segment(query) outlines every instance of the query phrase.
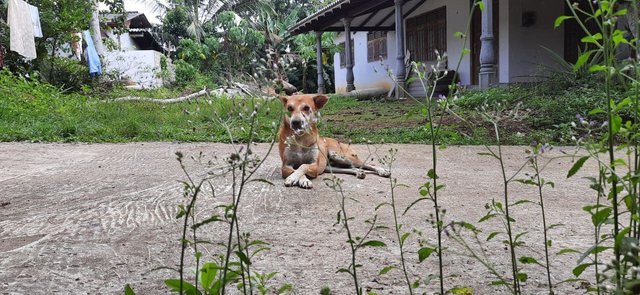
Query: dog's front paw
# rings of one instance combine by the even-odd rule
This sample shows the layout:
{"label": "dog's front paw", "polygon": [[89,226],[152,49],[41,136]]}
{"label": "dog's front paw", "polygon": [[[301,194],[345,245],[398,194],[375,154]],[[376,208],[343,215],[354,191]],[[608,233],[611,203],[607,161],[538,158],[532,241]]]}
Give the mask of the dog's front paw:
{"label": "dog's front paw", "polygon": [[311,189],[313,186],[312,182],[305,176],[304,176],[300,178],[298,182],[299,187],[306,189]]}
{"label": "dog's front paw", "polygon": [[285,186],[288,187],[294,186],[297,184],[298,180],[297,174],[296,176],[295,173],[287,177],[284,182]]}
{"label": "dog's front paw", "polygon": [[377,170],[377,174],[382,177],[389,177],[391,176],[391,172],[389,170],[381,168],[378,168]]}
{"label": "dog's front paw", "polygon": [[300,178],[295,174],[291,175],[285,179],[285,186],[289,187],[294,186],[298,186],[302,188],[309,189],[313,187],[312,182],[304,175],[303,174]]}
{"label": "dog's front paw", "polygon": [[358,169],[357,171],[356,169],[356,177],[359,179],[364,179],[366,177],[366,173],[363,171]]}

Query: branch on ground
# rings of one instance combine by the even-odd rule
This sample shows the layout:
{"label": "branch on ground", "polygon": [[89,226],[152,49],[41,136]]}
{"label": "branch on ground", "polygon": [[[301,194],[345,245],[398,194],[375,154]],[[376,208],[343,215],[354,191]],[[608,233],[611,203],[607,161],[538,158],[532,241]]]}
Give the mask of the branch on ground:
{"label": "branch on ground", "polygon": [[157,99],[145,97],[129,96],[122,97],[111,100],[114,102],[120,102],[124,101],[128,102],[135,101],[140,101],[157,103],[162,104],[168,104],[181,102],[188,101],[201,96],[208,95],[209,93],[206,88],[201,91],[184,96],[176,98],[166,99]]}

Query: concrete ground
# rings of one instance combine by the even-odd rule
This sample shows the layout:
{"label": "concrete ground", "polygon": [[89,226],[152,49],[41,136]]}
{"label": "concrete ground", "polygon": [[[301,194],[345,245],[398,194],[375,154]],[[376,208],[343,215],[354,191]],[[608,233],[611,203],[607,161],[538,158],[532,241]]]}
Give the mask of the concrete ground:
{"label": "concrete ground", "polygon": [[[179,261],[181,221],[175,218],[179,204],[185,204],[180,181],[186,180],[174,153],[181,150],[186,156],[185,163],[193,178],[202,178],[210,168],[191,160],[202,151],[203,159],[221,162],[238,146],[205,143],[55,144],[1,143],[0,148],[0,294],[122,294],[127,283],[139,294],[169,294],[162,281],[178,275],[161,267],[176,267]],[[323,179],[316,179],[312,190],[285,187],[281,178],[277,151],[273,149],[255,176],[274,183],[253,182],[245,189],[240,208],[240,230],[271,244],[270,249],[253,256],[252,271],[279,273],[268,283],[274,286],[291,283],[295,294],[318,294],[322,287],[328,286],[337,294],[354,294],[349,275],[335,271],[349,266],[350,258],[346,231],[335,223],[339,205],[338,194],[324,184]],[[484,205],[494,199],[501,200],[502,185],[498,161],[478,154],[484,147],[448,147],[439,152],[439,180],[446,185],[439,198],[447,221],[471,221],[483,230],[482,237],[502,228],[498,220],[476,224],[486,212]],[[552,279],[555,284],[570,277],[578,255],[555,256],[561,248],[570,247],[585,250],[593,244],[590,217],[580,208],[596,200],[583,177],[596,170],[591,163],[575,177],[565,180],[572,161],[565,159],[552,162],[543,173],[543,177],[556,183],[555,189],[545,189],[548,222],[565,224],[551,231],[552,247]],[[382,294],[407,294],[403,275],[397,268],[382,276],[377,273],[385,266],[399,266],[399,251],[394,231],[382,228],[373,232],[371,238],[385,242],[387,247],[365,248],[358,253],[359,279],[365,290]],[[365,221],[377,214],[377,223],[392,226],[393,216],[390,207],[384,206],[375,211],[377,205],[391,200],[389,179],[369,175],[363,180],[345,174],[343,188],[348,197],[347,210],[354,235],[361,236],[366,229]],[[395,197],[400,211],[417,199],[432,157],[429,146],[422,145],[379,145],[376,150],[358,144],[360,155],[384,156],[390,148],[399,149],[391,176],[407,186],[396,188]],[[447,287],[470,286],[476,294],[504,294],[507,290],[489,285],[495,278],[477,261],[464,255],[463,247],[445,236],[444,268]],[[432,203],[424,202],[399,218],[405,232],[413,232],[406,245],[408,269],[412,281],[437,273],[437,260],[435,255],[418,264],[418,239],[435,244],[435,232],[431,225]],[[527,244],[518,250],[518,256],[527,255],[542,261],[543,254],[540,211],[539,206],[525,204],[513,208],[516,232],[528,232],[522,240]],[[228,177],[212,179],[215,196],[208,190],[199,200],[195,214],[201,221],[216,211],[216,206],[230,202],[231,185]],[[509,275],[508,251],[501,243],[505,235],[483,244],[498,273]],[[547,287],[546,277],[539,266],[527,265],[522,268],[530,276],[523,288],[527,294],[544,294]],[[524,163],[524,147],[505,147],[506,169],[512,173]],[[537,199],[536,188],[513,183],[510,188],[513,200]],[[219,224],[203,227],[198,238],[218,242],[226,235],[225,228]],[[566,283],[557,287],[557,294],[585,293],[585,284]],[[205,262],[223,251],[219,246],[201,246]],[[265,155],[269,145],[261,144],[252,148],[255,155]],[[419,293],[436,291],[437,279],[427,286],[421,285]],[[190,259],[187,273],[191,274],[195,266]],[[586,271],[583,277],[592,281],[592,273]]]}

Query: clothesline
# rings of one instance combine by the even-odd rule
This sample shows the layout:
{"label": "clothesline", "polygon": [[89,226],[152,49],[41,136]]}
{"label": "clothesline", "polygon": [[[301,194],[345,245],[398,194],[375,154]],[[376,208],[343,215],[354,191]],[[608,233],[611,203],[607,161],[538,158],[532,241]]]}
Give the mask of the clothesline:
{"label": "clothesline", "polygon": [[10,31],[10,49],[21,55],[27,60],[31,60],[37,57],[35,45],[35,26],[32,14],[34,12],[29,4],[22,0],[9,0],[8,4],[7,21]]}
{"label": "clothesline", "polygon": [[[16,52],[22,56],[27,60],[31,60],[37,58],[35,42],[35,38],[42,38],[43,34],[40,22],[39,11],[37,7],[29,4],[23,0],[8,0],[7,24],[10,30],[10,50]],[[94,76],[102,74],[101,64],[93,43],[89,30],[83,32],[84,38],[87,44],[87,58],[89,69],[89,75]]]}

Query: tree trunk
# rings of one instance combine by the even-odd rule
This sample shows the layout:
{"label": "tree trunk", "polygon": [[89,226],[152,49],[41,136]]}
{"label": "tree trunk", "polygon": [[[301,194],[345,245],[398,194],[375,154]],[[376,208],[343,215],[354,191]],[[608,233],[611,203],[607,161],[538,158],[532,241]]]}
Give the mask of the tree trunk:
{"label": "tree trunk", "polygon": [[92,17],[90,23],[90,29],[94,44],[97,52],[100,57],[104,57],[105,49],[102,40],[101,35],[99,15],[99,5],[97,0],[89,0],[93,3],[93,8]]}

